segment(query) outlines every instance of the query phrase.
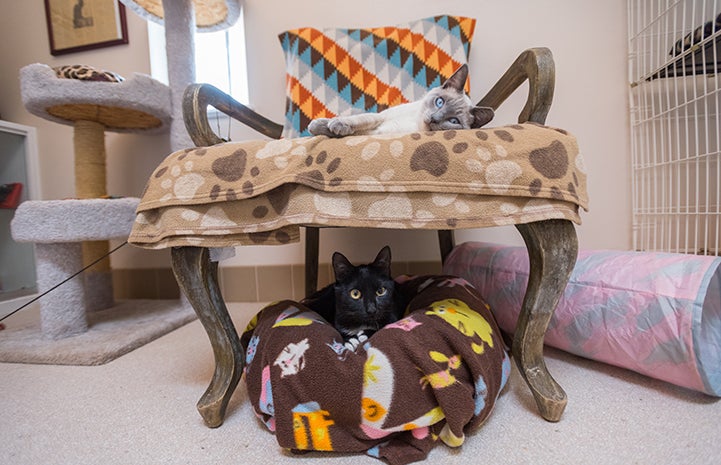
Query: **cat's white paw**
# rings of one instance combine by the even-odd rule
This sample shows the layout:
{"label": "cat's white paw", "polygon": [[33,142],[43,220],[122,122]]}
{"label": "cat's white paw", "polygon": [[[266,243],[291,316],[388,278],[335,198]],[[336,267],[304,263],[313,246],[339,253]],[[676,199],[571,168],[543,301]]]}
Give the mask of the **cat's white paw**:
{"label": "cat's white paw", "polygon": [[328,124],[328,128],[330,132],[336,136],[340,136],[341,137],[345,136],[352,135],[354,131],[353,127],[339,118],[334,118],[329,120]]}
{"label": "cat's white paw", "polygon": [[359,346],[363,343],[368,340],[368,337],[361,331],[353,337],[348,340],[344,345],[345,348],[350,351],[355,352]]}
{"label": "cat's white paw", "polygon": [[329,118],[318,118],[310,121],[308,128],[309,132],[313,135],[335,136],[328,128]]}
{"label": "cat's white paw", "polygon": [[344,346],[348,351],[355,352],[355,351],[358,346],[359,342],[356,338],[351,338],[349,341],[345,342]]}

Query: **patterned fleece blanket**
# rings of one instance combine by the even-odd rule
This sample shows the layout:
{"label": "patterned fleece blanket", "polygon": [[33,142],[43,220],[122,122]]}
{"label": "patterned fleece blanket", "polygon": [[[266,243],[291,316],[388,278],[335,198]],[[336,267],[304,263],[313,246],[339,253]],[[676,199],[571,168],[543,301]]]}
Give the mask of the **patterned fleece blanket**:
{"label": "patterned fleece blanket", "polygon": [[349,137],[333,139],[322,136],[272,141],[259,140],[183,150],[169,155],[152,174],[140,203],[129,241],[144,248],[161,248],[184,245],[218,247],[252,244],[283,244],[299,240],[299,226],[360,227],[399,229],[460,229],[524,223],[560,217],[580,224],[579,209],[588,207],[584,166],[575,138],[562,130],[527,123],[487,129]]}
{"label": "patterned fleece blanket", "polygon": [[344,347],[340,334],[316,313],[300,303],[292,301],[277,302],[263,309],[251,322],[241,338],[246,351],[245,381],[255,413],[275,435],[280,446],[295,451],[363,452],[386,460],[392,465],[401,465],[423,459],[438,440],[452,447],[461,446],[467,433],[477,429],[489,416],[510,372],[510,363],[498,328],[488,306],[466,280],[448,276],[426,276],[406,279],[398,288],[409,300],[405,318],[378,331],[354,352]]}

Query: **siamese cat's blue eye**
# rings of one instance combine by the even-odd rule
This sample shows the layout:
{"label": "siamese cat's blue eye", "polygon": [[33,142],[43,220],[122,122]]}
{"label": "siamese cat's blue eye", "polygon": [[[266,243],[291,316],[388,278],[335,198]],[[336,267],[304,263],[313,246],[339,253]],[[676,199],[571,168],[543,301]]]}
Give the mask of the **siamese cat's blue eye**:
{"label": "siamese cat's blue eye", "polygon": [[437,108],[441,108],[444,104],[444,99],[441,97],[437,97],[435,100],[435,105]]}
{"label": "siamese cat's blue eye", "polygon": [[376,295],[380,297],[381,296],[383,296],[387,294],[387,290],[385,287],[381,287],[376,291]]}
{"label": "siamese cat's blue eye", "polygon": [[455,117],[450,117],[448,121],[453,124],[460,125],[460,123],[459,119]]}
{"label": "siamese cat's blue eye", "polygon": [[360,291],[357,289],[352,289],[349,294],[352,299],[356,300],[360,299],[362,295]]}

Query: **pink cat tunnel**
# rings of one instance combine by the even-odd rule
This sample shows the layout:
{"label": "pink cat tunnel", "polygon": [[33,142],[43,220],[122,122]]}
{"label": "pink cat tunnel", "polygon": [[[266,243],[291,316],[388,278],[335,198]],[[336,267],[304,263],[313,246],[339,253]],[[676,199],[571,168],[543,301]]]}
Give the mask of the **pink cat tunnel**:
{"label": "pink cat tunnel", "polygon": [[[626,252],[603,250],[580,251],[577,263],[565,292],[551,321],[545,341],[549,345],[583,357],[626,368],[651,377],[714,396],[721,396],[721,261],[720,257],[648,252]],[[449,257],[443,272],[465,278],[475,286],[490,305],[501,328],[509,333],[514,331],[527,284],[529,264],[525,248],[475,242],[459,245]]]}

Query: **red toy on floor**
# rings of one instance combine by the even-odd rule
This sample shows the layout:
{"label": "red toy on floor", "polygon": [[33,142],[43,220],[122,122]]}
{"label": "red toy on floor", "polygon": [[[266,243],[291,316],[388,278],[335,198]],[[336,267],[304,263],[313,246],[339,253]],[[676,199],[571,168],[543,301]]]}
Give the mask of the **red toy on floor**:
{"label": "red toy on floor", "polygon": [[12,209],[16,208],[19,204],[20,198],[22,191],[22,183],[10,183],[0,185],[0,208],[5,209]]}

